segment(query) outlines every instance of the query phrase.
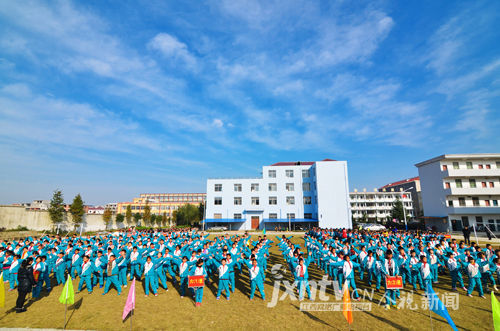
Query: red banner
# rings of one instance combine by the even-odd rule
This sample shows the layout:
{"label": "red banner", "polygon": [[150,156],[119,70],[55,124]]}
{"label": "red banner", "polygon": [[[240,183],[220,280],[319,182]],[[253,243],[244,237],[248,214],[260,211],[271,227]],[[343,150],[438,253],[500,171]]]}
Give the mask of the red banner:
{"label": "red banner", "polygon": [[188,279],[188,287],[192,288],[193,287],[203,287],[204,285],[204,276],[202,275],[198,276],[189,276]]}
{"label": "red banner", "polygon": [[402,278],[401,276],[387,276],[385,277],[386,283],[386,289],[403,289],[403,285]]}
{"label": "red banner", "polygon": [[445,237],[447,239],[451,239],[451,235],[450,234],[446,234]]}

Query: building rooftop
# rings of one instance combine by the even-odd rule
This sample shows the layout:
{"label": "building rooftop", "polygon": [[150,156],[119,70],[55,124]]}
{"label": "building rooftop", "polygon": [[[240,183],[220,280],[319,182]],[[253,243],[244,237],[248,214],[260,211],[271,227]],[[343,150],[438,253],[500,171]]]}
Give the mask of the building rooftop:
{"label": "building rooftop", "polygon": [[415,164],[416,167],[419,167],[435,162],[445,159],[456,160],[471,160],[478,159],[483,160],[496,159],[500,159],[500,154],[498,153],[485,153],[481,154],[445,154],[425,161]]}
{"label": "building rooftop", "polygon": [[386,185],[379,188],[379,190],[383,190],[382,189],[395,186],[410,182],[415,182],[413,181],[419,180],[419,176],[415,177],[399,181],[392,183],[390,183]]}
{"label": "building rooftop", "polygon": [[[315,161],[308,161],[300,162],[302,161],[299,161],[295,162],[280,162],[270,165],[271,166],[288,166],[305,165],[312,165],[317,162]],[[319,162],[330,161],[335,161],[337,160],[327,159],[329,158],[322,160]]]}

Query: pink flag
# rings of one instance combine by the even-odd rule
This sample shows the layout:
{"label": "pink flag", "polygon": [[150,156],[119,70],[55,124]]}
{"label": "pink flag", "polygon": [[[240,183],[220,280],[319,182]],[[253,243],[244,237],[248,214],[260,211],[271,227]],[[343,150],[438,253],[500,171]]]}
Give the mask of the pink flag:
{"label": "pink flag", "polygon": [[124,309],[122,319],[125,320],[125,319],[132,310],[135,309],[135,278],[134,278],[131,286],[129,292],[128,296]]}

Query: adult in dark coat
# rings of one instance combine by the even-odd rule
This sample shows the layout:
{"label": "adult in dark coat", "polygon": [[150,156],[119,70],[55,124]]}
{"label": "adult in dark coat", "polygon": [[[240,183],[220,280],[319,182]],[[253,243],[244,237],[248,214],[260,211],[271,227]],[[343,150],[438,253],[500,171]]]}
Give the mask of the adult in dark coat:
{"label": "adult in dark coat", "polygon": [[463,233],[465,244],[470,245],[470,232],[471,232],[469,228],[467,227],[469,226],[465,226],[462,231]]}
{"label": "adult in dark coat", "polygon": [[25,300],[28,293],[31,293],[33,287],[36,283],[34,278],[32,264],[34,259],[30,257],[23,261],[19,269],[18,274],[18,297],[16,303],[16,313],[22,313],[28,310],[24,307]]}

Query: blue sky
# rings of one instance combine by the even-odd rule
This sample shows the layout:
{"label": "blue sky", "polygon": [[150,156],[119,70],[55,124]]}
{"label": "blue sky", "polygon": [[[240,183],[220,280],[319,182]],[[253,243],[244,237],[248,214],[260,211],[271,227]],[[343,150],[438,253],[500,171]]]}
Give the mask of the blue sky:
{"label": "blue sky", "polygon": [[445,153],[500,152],[500,3],[496,1],[246,1],[48,1],[1,1],[0,10],[0,203],[7,204],[51,197],[54,188],[62,189],[68,202],[79,192],[88,204],[128,201],[142,192],[205,192],[207,177],[259,175],[262,165],[283,161],[335,159],[348,161],[350,189],[371,189],[418,174],[414,164]]}

